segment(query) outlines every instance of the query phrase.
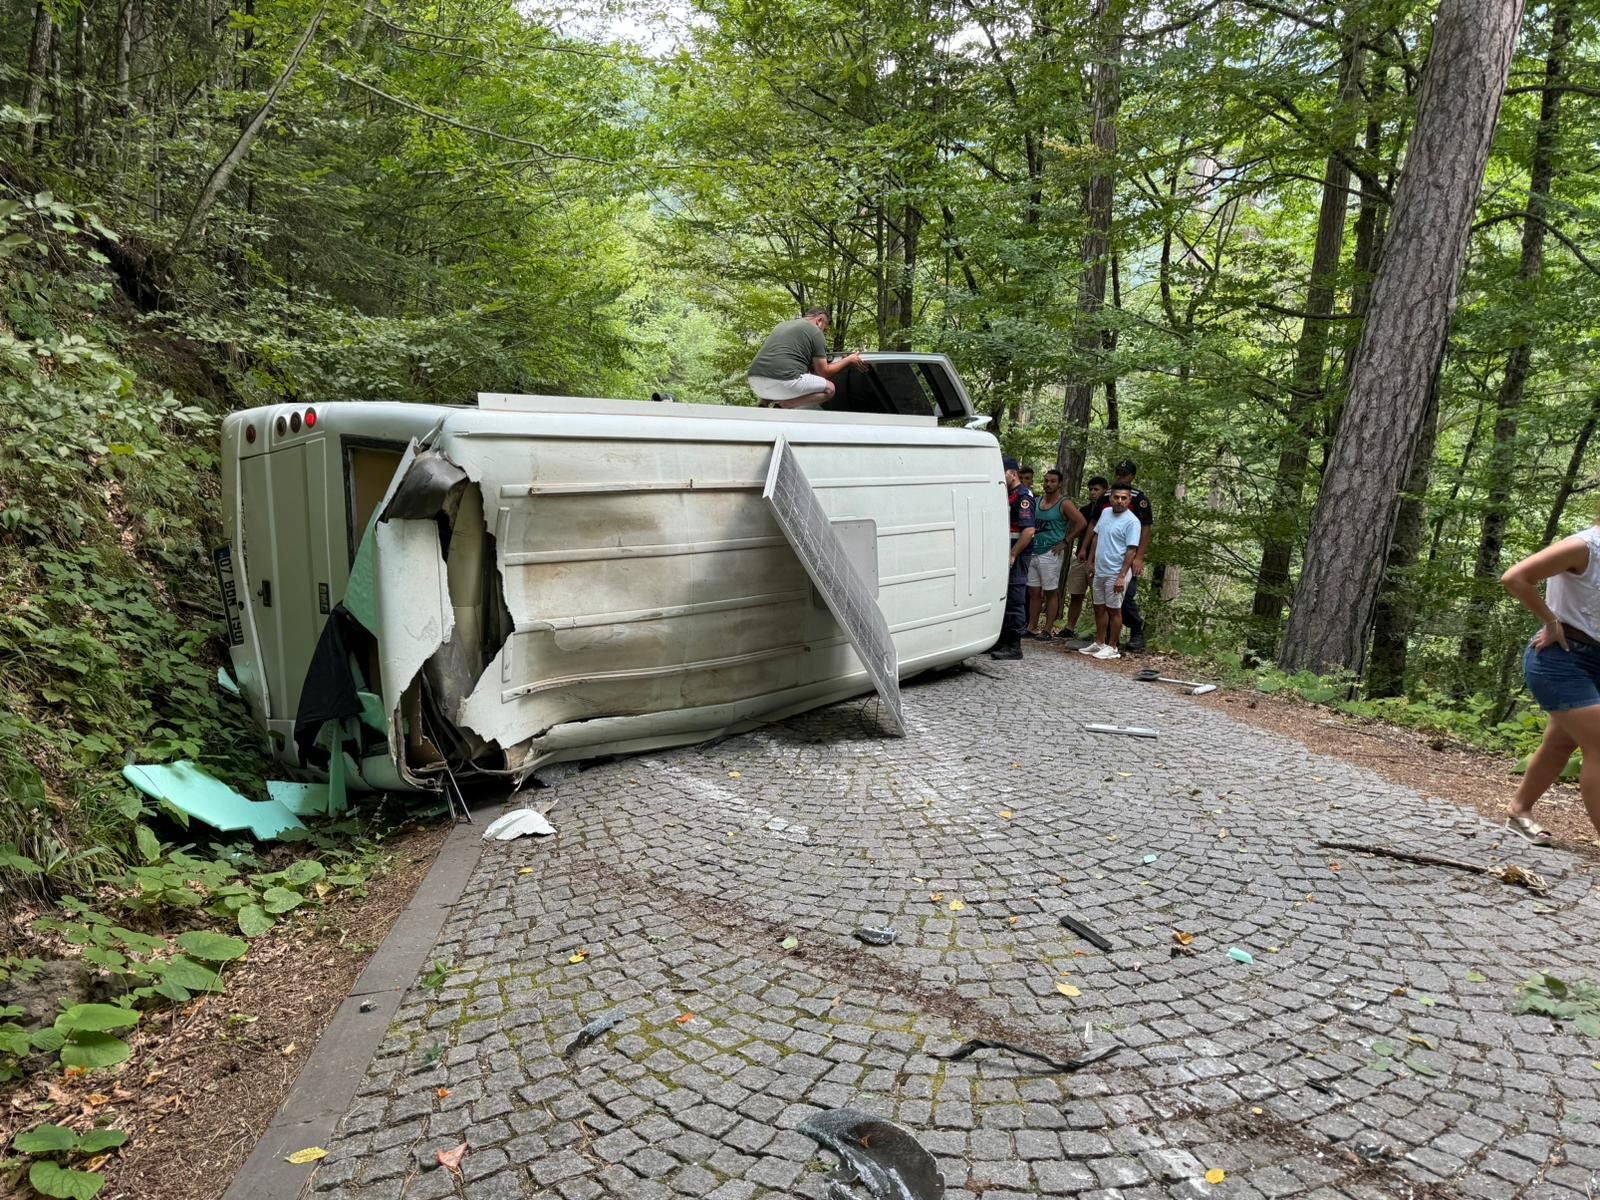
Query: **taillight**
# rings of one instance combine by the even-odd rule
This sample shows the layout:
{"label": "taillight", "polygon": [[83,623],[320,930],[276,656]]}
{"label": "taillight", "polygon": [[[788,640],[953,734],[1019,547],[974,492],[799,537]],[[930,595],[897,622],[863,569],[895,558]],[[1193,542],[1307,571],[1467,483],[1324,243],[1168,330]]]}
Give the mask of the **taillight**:
{"label": "taillight", "polygon": [[257,438],[256,427],[252,424],[247,424],[245,431],[245,440],[250,444],[254,444]]}
{"label": "taillight", "polygon": [[291,412],[289,419],[289,424],[292,432],[297,433],[301,430],[302,420],[300,412]]}
{"label": "taillight", "polygon": [[283,416],[278,416],[275,421],[275,430],[278,436],[285,436],[287,432],[287,424]]}
{"label": "taillight", "polygon": [[310,429],[315,427],[317,422],[317,415],[315,409],[306,409],[304,416],[304,423],[306,428]]}

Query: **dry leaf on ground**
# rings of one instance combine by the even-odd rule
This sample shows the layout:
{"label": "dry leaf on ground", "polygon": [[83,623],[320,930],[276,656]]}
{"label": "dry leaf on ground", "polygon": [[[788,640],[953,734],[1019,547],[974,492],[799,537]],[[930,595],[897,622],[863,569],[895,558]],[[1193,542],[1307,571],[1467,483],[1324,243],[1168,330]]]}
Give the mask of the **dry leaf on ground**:
{"label": "dry leaf on ground", "polygon": [[449,1151],[436,1151],[436,1158],[439,1165],[444,1167],[460,1179],[462,1175],[461,1164],[468,1150],[468,1144],[464,1142]]}

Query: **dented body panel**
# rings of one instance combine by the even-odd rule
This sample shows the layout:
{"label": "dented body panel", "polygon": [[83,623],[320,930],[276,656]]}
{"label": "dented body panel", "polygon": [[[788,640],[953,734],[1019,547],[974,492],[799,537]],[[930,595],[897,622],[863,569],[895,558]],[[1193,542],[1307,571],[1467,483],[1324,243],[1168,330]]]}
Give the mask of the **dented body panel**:
{"label": "dented body panel", "polygon": [[242,690],[283,761],[301,765],[293,730],[316,640],[331,608],[343,602],[372,638],[348,654],[360,690],[381,696],[388,729],[350,754],[369,786],[438,787],[443,770],[522,777],[540,764],[694,742],[873,690],[873,683],[761,496],[778,438],[785,439],[858,576],[873,586],[904,678],[986,650],[998,637],[1006,585],[1006,504],[996,441],[984,432],[940,426],[931,418],[552,398],[483,396],[477,409],[348,403],[317,406],[315,429],[280,430],[281,407],[233,414],[224,425],[225,498],[240,638],[231,651]]}

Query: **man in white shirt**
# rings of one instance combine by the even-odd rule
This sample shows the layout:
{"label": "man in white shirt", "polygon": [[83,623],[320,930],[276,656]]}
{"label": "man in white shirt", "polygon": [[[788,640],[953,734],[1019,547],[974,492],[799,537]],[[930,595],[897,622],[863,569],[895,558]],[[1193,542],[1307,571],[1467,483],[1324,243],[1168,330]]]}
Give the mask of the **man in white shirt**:
{"label": "man in white shirt", "polygon": [[1079,652],[1102,659],[1121,658],[1117,648],[1122,629],[1122,606],[1139,547],[1142,525],[1129,507],[1132,499],[1130,485],[1119,482],[1111,489],[1108,506],[1101,512],[1090,538],[1087,557],[1094,565],[1092,589],[1096,628],[1096,640]]}

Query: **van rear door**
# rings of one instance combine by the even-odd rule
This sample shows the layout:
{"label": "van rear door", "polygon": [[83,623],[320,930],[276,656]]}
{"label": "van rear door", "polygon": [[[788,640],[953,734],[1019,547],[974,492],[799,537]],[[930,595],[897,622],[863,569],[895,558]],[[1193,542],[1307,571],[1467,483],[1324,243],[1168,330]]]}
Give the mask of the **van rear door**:
{"label": "van rear door", "polygon": [[[324,438],[317,439],[245,458],[240,463],[245,571],[258,638],[262,675],[270,682],[268,722],[293,723],[306,670],[331,606],[330,586],[333,580]],[[338,547],[343,550],[344,513],[338,513]],[[345,576],[342,562],[337,579]]]}

